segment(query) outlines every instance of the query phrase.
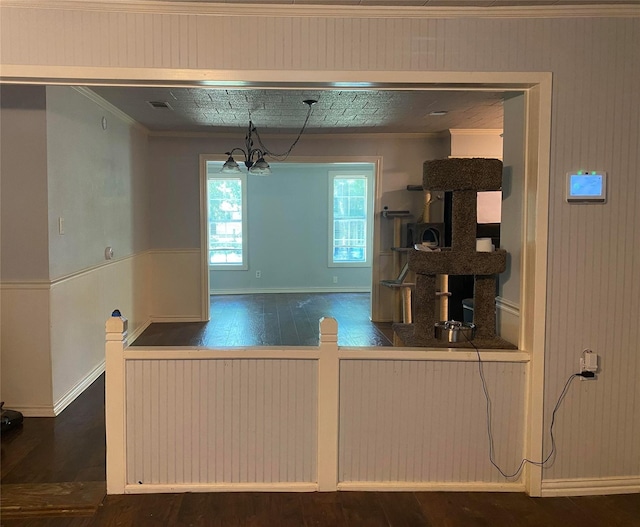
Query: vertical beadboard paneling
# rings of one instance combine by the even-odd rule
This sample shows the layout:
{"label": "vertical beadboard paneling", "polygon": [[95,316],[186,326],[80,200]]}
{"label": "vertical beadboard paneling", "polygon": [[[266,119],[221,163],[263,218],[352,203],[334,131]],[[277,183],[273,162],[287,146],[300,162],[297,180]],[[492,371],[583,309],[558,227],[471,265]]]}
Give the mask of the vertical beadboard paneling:
{"label": "vertical beadboard paneling", "polygon": [[[597,381],[575,383],[565,401],[556,424],[558,455],[553,466],[545,471],[545,479],[597,478],[640,474],[640,444],[637,440],[640,423],[640,413],[631,409],[640,399],[637,381],[640,371],[637,353],[639,310],[640,218],[636,212],[640,203],[637,187],[640,102],[637,96],[630,96],[639,80],[640,47],[638,20],[621,21],[589,19],[562,22],[550,21],[552,39],[567,51],[554,81],[553,135],[556,139],[552,151],[552,187],[550,206],[550,241],[546,386],[546,421],[548,426],[551,410],[568,375],[577,370],[581,351],[588,347],[600,354],[602,371]],[[568,170],[591,167],[609,172],[609,200],[605,206],[567,205],[563,195],[564,175]],[[558,31],[563,27],[581,33],[597,34],[598,38],[578,46]]]}
{"label": "vertical beadboard paneling", "polygon": [[[489,462],[485,401],[476,362],[342,360],[340,370],[341,383],[339,473],[340,481],[463,482],[506,482]],[[496,461],[506,472],[515,471],[522,457],[524,417],[525,364],[484,363],[484,371],[492,404],[492,426]]]}
{"label": "vertical beadboard paneling", "polygon": [[[640,404],[638,343],[640,322],[640,193],[638,187],[640,159],[640,101],[636,88],[640,83],[640,18],[482,19],[465,18],[425,19],[262,17],[203,16],[126,13],[127,38],[114,38],[106,28],[126,27],[108,12],[14,7],[1,7],[0,34],[3,64],[92,66],[201,68],[215,70],[236,69],[426,71],[548,71],[553,73],[552,131],[550,150],[549,256],[548,261],[545,401],[547,426],[554,403],[568,375],[576,370],[581,349],[589,346],[602,357],[602,373],[597,381],[576,383],[565,401],[557,423],[558,457],[543,476],[550,479],[640,475]],[[568,205],[564,200],[564,176],[568,170],[591,167],[609,171],[609,203],[603,206]],[[271,51],[271,33],[275,27],[286,44]],[[423,469],[437,473],[436,460],[422,459]],[[436,448],[439,437],[434,431],[424,439]],[[237,28],[250,20],[253,31],[248,35]],[[270,53],[256,53],[256,45],[264,44]],[[375,457],[376,445],[371,445],[365,458]],[[166,45],[164,29],[169,28],[170,46]],[[437,413],[433,421],[445,418]]]}
{"label": "vertical beadboard paneling", "polygon": [[317,362],[310,360],[277,360],[235,359],[231,360],[128,360],[126,368],[127,396],[127,483],[163,484],[316,482],[317,402]]}

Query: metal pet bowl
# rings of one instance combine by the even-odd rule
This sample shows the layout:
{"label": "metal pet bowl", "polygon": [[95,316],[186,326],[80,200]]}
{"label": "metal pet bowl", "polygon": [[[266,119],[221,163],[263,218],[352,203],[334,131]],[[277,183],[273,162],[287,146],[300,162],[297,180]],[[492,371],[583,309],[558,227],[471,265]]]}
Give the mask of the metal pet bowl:
{"label": "metal pet bowl", "polygon": [[435,337],[437,340],[451,343],[465,342],[473,340],[475,336],[476,326],[472,323],[455,321],[443,321],[435,323]]}

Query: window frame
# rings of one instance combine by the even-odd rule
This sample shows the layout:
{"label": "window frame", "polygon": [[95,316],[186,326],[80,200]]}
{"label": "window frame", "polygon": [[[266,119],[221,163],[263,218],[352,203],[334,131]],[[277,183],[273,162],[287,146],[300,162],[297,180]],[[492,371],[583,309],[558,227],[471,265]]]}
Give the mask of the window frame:
{"label": "window frame", "polygon": [[[217,167],[219,164],[221,168],[223,163],[218,161],[206,160],[206,199],[207,213],[206,217],[207,233],[206,239],[207,241],[206,251],[208,266],[209,270],[244,271],[249,269],[248,258],[248,241],[247,196],[247,176],[245,173],[233,174],[225,174],[217,172],[210,173],[209,168],[211,166]],[[242,216],[241,220],[242,238],[242,263],[211,263],[210,258],[210,208],[209,180],[236,180],[240,181],[241,187],[241,198]]]}
{"label": "window frame", "polygon": [[[328,174],[328,267],[340,268],[341,267],[371,267],[373,250],[372,246],[373,238],[373,201],[372,196],[373,172],[364,171],[330,170]],[[334,181],[337,179],[365,179],[365,197],[365,259],[361,262],[336,262],[333,260],[334,248]]]}

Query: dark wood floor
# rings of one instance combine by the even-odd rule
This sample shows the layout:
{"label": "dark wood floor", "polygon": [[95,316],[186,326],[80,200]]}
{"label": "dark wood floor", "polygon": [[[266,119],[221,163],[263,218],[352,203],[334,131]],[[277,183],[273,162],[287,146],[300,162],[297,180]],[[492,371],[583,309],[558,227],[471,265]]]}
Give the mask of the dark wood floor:
{"label": "dark wood floor", "polygon": [[567,498],[533,498],[517,493],[380,492],[300,493],[197,493],[105,496],[104,381],[104,375],[55,419],[26,418],[23,427],[4,434],[2,438],[1,526],[62,527],[116,526],[129,527],[165,526],[262,527],[490,527],[640,527],[640,494]]}
{"label": "dark wood floor", "polygon": [[239,493],[140,495],[108,496],[93,516],[59,517],[5,520],[1,524],[7,526],[58,527],[123,526],[141,527],[154,526],[233,527],[484,527],[636,527],[640,525],[637,494],[608,497],[556,498],[532,499],[520,494],[448,493],[382,493],[344,492],[303,494],[277,493]]}
{"label": "dark wood floor", "polygon": [[22,426],[4,433],[1,440],[1,484],[44,484],[62,482],[106,481],[104,387],[104,373],[58,416],[54,418],[25,418]]}
{"label": "dark wood floor", "polygon": [[370,295],[366,293],[320,293],[302,294],[289,294],[211,295],[210,322],[174,323],[153,323],[136,340],[132,346],[186,346],[221,347],[270,346],[317,346],[319,341],[318,332],[319,319],[323,317],[333,317],[339,322],[338,344],[342,346],[392,346],[392,325],[370,322]]}

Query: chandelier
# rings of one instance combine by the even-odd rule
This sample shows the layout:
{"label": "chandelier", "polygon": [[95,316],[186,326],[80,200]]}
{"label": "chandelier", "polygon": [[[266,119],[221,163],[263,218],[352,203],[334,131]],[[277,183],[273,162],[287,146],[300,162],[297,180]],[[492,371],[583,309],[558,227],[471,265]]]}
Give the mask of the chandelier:
{"label": "chandelier", "polygon": [[[276,160],[281,161],[286,160],[304,132],[311,114],[313,105],[317,103],[318,100],[308,99],[302,101],[307,107],[307,114],[301,129],[296,138],[286,152],[282,153],[275,153],[266,148],[261,139],[257,129],[250,119],[247,133],[245,137],[245,143],[244,148],[238,146],[225,154],[229,156],[221,170],[222,173],[237,173],[241,172],[239,164],[234,160],[233,155],[240,152],[244,157],[244,164],[250,173],[256,175],[271,175],[271,169],[264,157],[267,156]],[[255,135],[259,147],[254,147],[253,135]]]}

